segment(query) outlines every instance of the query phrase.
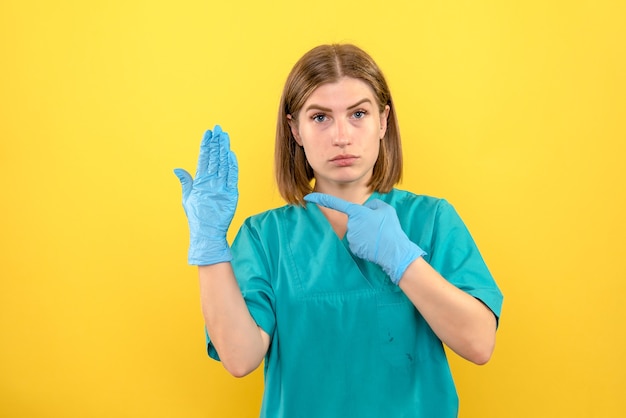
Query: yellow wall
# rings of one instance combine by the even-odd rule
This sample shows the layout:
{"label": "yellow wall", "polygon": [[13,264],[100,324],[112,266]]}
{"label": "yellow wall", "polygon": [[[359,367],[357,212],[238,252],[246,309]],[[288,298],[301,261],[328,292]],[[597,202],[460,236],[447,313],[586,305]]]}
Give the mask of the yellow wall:
{"label": "yellow wall", "polygon": [[496,355],[486,367],[479,367],[451,358],[461,398],[461,417],[621,417],[626,406],[625,268],[626,46],[626,4],[622,1],[386,1],[261,2],[257,1],[80,1],[4,0],[0,5],[0,191],[0,417],[253,417],[260,406],[261,372],[240,381],[228,376],[221,366],[205,357],[195,269],[186,265],[187,227],[180,201],[180,187],[171,169],[180,166],[193,170],[202,133],[217,122],[230,132],[240,163],[240,202],[231,234],[247,216],[280,204],[272,177],[273,132],[280,89],[290,67],[301,54],[318,43],[351,41],[367,49],[385,70],[395,95],[406,151],[405,189],[449,198],[465,219],[506,296]]}

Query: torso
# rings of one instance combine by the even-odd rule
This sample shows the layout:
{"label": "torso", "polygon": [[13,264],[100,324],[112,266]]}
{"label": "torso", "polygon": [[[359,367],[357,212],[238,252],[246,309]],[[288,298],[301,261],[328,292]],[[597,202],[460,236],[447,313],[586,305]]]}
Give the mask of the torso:
{"label": "torso", "polygon": [[[400,288],[393,284],[379,266],[353,256],[344,237],[347,229],[347,215],[308,203],[307,207],[285,206],[247,219],[233,244],[233,268],[253,318],[272,338],[265,364],[265,389],[261,417],[314,417],[356,416],[363,417],[457,417],[458,399],[442,344]],[[395,190],[388,194],[372,196],[394,206],[406,234],[429,254],[424,258],[447,275],[453,284],[465,287],[473,296],[490,303],[498,314],[501,297],[468,232],[449,204],[437,199]],[[446,247],[454,242],[454,252]]]}

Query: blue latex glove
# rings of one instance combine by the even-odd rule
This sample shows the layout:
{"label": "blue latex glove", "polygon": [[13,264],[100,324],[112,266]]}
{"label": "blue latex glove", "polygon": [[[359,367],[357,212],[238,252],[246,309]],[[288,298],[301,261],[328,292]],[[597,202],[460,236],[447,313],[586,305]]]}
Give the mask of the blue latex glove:
{"label": "blue latex glove", "polygon": [[232,260],[230,249],[226,237],[227,231],[234,216],[238,200],[238,167],[235,155],[230,149],[230,142],[228,134],[222,131],[221,126],[215,126],[213,132],[207,130],[202,140],[195,179],[185,170],[177,168],[174,172],[181,182],[183,207],[187,216],[190,232],[190,245],[188,255],[188,262],[192,265],[209,265]]}
{"label": "blue latex glove", "polygon": [[327,194],[317,193],[311,193],[303,198],[307,201],[346,213],[348,216],[347,231],[346,235],[350,249],[356,256],[377,264],[388,274],[393,283],[397,285],[408,266],[416,259],[426,254],[422,249],[410,240],[401,228],[397,215],[393,207],[378,199],[373,199],[362,205],[355,204]]}

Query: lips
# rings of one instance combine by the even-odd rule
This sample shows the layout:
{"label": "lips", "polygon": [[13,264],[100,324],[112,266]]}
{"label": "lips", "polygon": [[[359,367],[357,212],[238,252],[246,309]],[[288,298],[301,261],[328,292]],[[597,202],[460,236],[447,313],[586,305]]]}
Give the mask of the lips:
{"label": "lips", "polygon": [[343,155],[338,155],[332,158],[330,161],[335,164],[339,166],[348,166],[353,164],[358,158],[357,156],[349,154],[341,154]]}

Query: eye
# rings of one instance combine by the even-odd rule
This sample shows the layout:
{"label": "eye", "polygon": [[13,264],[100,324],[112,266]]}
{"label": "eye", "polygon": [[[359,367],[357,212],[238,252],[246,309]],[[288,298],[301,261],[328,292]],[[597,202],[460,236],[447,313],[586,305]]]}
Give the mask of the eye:
{"label": "eye", "polygon": [[326,121],[327,119],[326,115],[319,113],[321,114],[317,114],[313,115],[311,119],[315,122],[319,122],[320,123]]}
{"label": "eye", "polygon": [[353,117],[356,119],[361,119],[365,117],[367,113],[367,112],[363,110],[359,110],[354,112]]}

